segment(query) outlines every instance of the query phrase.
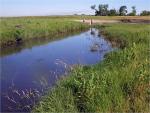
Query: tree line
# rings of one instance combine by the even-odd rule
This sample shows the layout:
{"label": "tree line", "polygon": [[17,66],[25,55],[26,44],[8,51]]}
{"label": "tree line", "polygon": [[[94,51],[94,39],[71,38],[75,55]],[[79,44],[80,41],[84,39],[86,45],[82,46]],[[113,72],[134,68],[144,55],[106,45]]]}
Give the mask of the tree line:
{"label": "tree line", "polygon": [[[134,6],[132,6],[132,11],[128,13],[127,6],[123,5],[125,6],[121,6],[117,11],[114,7],[114,9],[109,9],[111,10],[108,9],[109,5],[107,4],[99,4],[98,8],[96,8],[96,5],[92,5],[91,8],[91,9],[95,10],[95,16],[136,16],[137,14],[136,7]],[[141,16],[150,16],[150,11],[147,11],[145,10],[141,12],[140,15]]]}

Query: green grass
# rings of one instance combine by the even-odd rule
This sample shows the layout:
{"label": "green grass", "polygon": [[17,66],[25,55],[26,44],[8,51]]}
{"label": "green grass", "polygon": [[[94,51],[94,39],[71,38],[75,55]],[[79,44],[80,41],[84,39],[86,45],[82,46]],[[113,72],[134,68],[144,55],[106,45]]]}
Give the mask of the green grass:
{"label": "green grass", "polygon": [[[150,16],[95,16],[81,15],[71,15],[73,16],[69,15],[71,16],[32,16],[22,17],[26,19],[32,18],[33,19],[38,19],[36,18],[41,19],[62,19],[60,20],[65,19],[72,19],[70,20],[75,19],[83,19],[83,18],[87,19],[91,19],[92,17],[92,19],[105,20],[114,20],[129,19],[139,19],[150,20]],[[23,18],[21,17],[13,17],[10,19]],[[9,18],[10,17],[6,18],[9,19]]]}
{"label": "green grass", "polygon": [[23,41],[23,42],[28,40],[40,38],[46,38],[44,37],[52,38],[57,35],[63,34],[64,33],[73,32],[78,30],[79,31],[87,28],[88,27],[87,25],[76,22],[68,21],[68,20],[64,18],[60,18],[42,17],[22,17],[18,18],[1,18],[0,25],[1,26],[0,31],[0,46],[7,46],[15,44],[19,42],[19,41]]}
{"label": "green grass", "polygon": [[84,16],[57,16],[33,17],[21,17],[3,18],[1,16],[0,21],[0,46],[3,47],[16,44],[17,43],[20,41],[24,41],[23,42],[27,40],[40,38],[47,37],[52,37],[58,34],[70,32],[78,30],[82,30],[88,27],[87,26],[87,25],[72,21],[74,20],[81,19],[89,19],[108,20],[112,20],[131,19],[139,19],[150,20],[150,17],[148,16],[88,16],[82,15]]}
{"label": "green grass", "polygon": [[46,96],[42,97],[42,100],[34,108],[32,112],[64,112],[149,112],[150,94],[149,84],[150,76],[149,65],[150,67],[149,60],[150,56],[149,55],[150,49],[149,51],[150,33],[150,25],[142,24],[112,24],[108,25],[105,25],[101,28],[102,32],[108,39],[117,43],[121,43],[121,45],[124,45],[122,49],[107,54],[105,60],[102,62],[92,66],[78,66],[70,73],[68,77],[58,82],[57,86],[48,92]]}

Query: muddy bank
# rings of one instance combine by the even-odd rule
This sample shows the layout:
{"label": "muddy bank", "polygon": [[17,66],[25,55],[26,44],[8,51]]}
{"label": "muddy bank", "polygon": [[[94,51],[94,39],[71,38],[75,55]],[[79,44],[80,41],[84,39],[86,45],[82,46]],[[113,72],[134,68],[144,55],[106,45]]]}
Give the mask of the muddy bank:
{"label": "muddy bank", "polygon": [[45,35],[44,33],[42,37],[42,35],[38,37],[29,38],[28,40],[28,38],[24,38],[20,37],[19,38],[17,37],[14,39],[6,41],[7,42],[0,43],[0,48],[1,50],[9,48],[12,48],[24,45],[31,42],[36,42],[34,43],[41,41],[39,42],[44,42],[46,39],[46,41],[49,40],[55,40],[60,39],[60,37],[62,38],[68,35],[72,35],[80,33],[87,30],[89,27],[84,27],[86,28],[78,28],[74,30],[72,29],[65,31],[61,30],[63,31],[59,31],[55,33],[48,33],[50,34],[45,36]]}
{"label": "muddy bank", "polygon": [[150,20],[146,19],[125,19],[111,20],[103,20],[89,19],[85,19],[81,20],[73,20],[75,21],[85,23],[90,25],[93,24],[103,24],[116,23],[147,23],[145,24],[150,23]]}
{"label": "muddy bank", "polygon": [[27,49],[32,49],[34,47],[42,45],[46,45],[48,43],[61,40],[65,38],[66,37],[77,35],[85,31],[86,31],[86,29],[84,30],[71,32],[69,33],[70,32],[67,33],[57,34],[54,36],[39,38],[35,39],[35,38],[28,40],[23,41],[25,42],[16,43],[12,43],[14,44],[7,46],[9,45],[0,48],[0,57],[1,57],[15,53],[21,52],[22,50]]}
{"label": "muddy bank", "polygon": [[91,19],[93,20],[87,19],[85,20],[75,20],[73,21],[82,22],[87,24],[91,24],[91,20],[92,22],[92,24],[100,24],[113,23],[119,23],[121,21],[117,20],[99,20]]}
{"label": "muddy bank", "polygon": [[128,46],[128,45],[127,41],[119,37],[114,37],[110,36],[106,31],[105,33],[104,27],[106,26],[101,26],[99,30],[99,37],[101,34],[104,38],[105,37],[106,40],[110,42],[112,47],[114,48],[118,48],[123,49]]}
{"label": "muddy bank", "polygon": [[144,23],[149,24],[150,22],[150,20],[138,19],[122,19],[121,22],[126,23]]}

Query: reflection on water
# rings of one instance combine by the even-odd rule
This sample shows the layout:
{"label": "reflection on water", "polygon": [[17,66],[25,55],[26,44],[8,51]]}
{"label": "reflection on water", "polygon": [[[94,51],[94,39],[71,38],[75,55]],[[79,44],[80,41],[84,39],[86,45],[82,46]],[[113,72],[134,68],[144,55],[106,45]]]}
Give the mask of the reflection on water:
{"label": "reflection on water", "polygon": [[44,37],[45,38],[32,39],[23,43],[15,45],[5,48],[1,48],[0,53],[0,57],[1,57],[12,54],[20,52],[24,49],[27,48],[25,49],[29,48],[27,49],[32,49],[32,47],[37,46],[43,45],[53,41],[60,40],[67,36],[67,37],[70,36],[76,35],[82,33],[79,31],[75,31],[77,32],[73,32],[65,34],[62,33],[60,37],[60,35],[56,35],[56,36],[52,38],[53,37],[46,37],[48,38]]}
{"label": "reflection on water", "polygon": [[[109,52],[113,50],[110,43],[103,39],[103,37],[99,37],[98,30],[94,29],[90,29],[89,31],[78,34],[80,35],[69,36],[64,39],[59,40],[50,42],[48,40],[31,42],[30,44],[25,44],[15,48],[16,50],[10,48],[10,51],[6,50],[2,52],[0,60],[1,64],[1,98],[2,96],[1,103],[2,101],[1,110],[4,111],[11,111],[15,112],[20,111],[30,111],[33,105],[37,102],[39,97],[48,89],[46,88],[52,87],[56,82],[59,79],[66,73],[70,66],[77,64],[81,64],[86,65],[94,64],[104,59],[104,55]],[[37,44],[39,46],[33,46]]]}

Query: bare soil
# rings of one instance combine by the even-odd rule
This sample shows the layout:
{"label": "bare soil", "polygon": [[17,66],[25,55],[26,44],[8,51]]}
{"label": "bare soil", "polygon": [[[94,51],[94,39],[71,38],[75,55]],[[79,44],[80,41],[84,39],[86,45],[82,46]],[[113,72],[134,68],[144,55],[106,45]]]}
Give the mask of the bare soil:
{"label": "bare soil", "polygon": [[112,23],[117,23],[121,21],[117,20],[99,20],[93,19],[92,21],[88,19],[86,20],[76,20],[74,21],[81,22],[89,24],[99,24]]}
{"label": "bare soil", "polygon": [[74,20],[74,21],[86,23],[91,25],[92,24],[100,24],[113,23],[122,23],[120,22],[127,23],[141,23],[150,24],[150,20],[142,19],[128,19],[114,20],[103,20],[91,19],[93,20],[89,19],[85,19],[87,20]]}

